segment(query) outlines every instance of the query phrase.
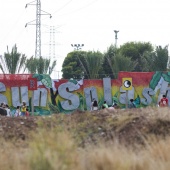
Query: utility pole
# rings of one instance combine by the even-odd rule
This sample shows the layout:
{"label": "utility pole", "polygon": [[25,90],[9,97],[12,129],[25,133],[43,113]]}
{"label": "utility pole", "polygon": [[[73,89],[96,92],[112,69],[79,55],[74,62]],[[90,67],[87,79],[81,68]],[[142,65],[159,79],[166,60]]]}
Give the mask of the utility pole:
{"label": "utility pole", "polygon": [[72,47],[74,47],[74,50],[78,51],[79,50],[85,45],[83,44],[71,44]]}
{"label": "utility pole", "polygon": [[115,34],[115,47],[117,47],[117,38],[118,40],[117,35],[119,31],[118,30],[114,30]]}
{"label": "utility pole", "polygon": [[[36,25],[36,42],[35,47],[36,45],[35,50],[35,58],[38,58],[38,60],[41,56],[41,15],[50,15],[50,19],[52,17],[51,14],[50,14],[46,12],[41,10],[41,2],[40,0],[36,0],[32,2],[31,2],[27,4],[26,5],[25,7],[26,9],[28,5],[36,5],[36,20],[31,21],[27,23],[26,23],[25,27],[27,27],[27,25]],[[32,107],[31,105],[32,114],[34,114],[34,89],[32,92],[32,105],[31,103]]]}
{"label": "utility pole", "polygon": [[56,29],[55,31],[55,26],[50,26],[50,36],[49,49],[49,59],[52,59],[52,57],[55,61],[55,33]]}
{"label": "utility pole", "polygon": [[[55,27],[54,26],[50,26],[50,35],[49,50],[49,57],[50,63],[53,63],[53,61],[56,61],[55,52]],[[51,72],[53,71],[51,66],[49,66],[49,74],[53,73]]]}
{"label": "utility pole", "polygon": [[25,8],[27,8],[28,5],[36,5],[36,20],[31,21],[27,23],[26,23],[25,27],[27,27],[27,25],[36,25],[36,39],[35,54],[35,58],[40,58],[41,56],[41,15],[50,15],[50,19],[52,17],[51,14],[48,13],[42,10],[41,9],[41,2],[40,0],[36,0],[32,2],[26,4]]}

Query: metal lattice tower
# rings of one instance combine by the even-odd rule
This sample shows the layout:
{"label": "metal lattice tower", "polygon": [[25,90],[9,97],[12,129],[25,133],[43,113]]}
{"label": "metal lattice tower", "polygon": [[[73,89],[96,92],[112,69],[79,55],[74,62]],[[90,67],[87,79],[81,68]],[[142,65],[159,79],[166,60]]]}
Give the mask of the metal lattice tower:
{"label": "metal lattice tower", "polygon": [[[35,52],[35,56],[36,58],[40,58],[41,56],[41,15],[50,15],[50,19],[52,17],[51,14],[50,14],[46,12],[41,10],[41,2],[40,0],[36,0],[34,1],[27,4],[26,3],[26,8],[29,5],[36,5],[36,20],[34,20],[30,22],[29,22],[24,26],[26,27],[28,25],[36,25],[36,37]],[[36,21],[35,22],[35,23],[32,22]]]}
{"label": "metal lattice tower", "polygon": [[54,61],[56,59],[55,52],[55,31],[56,31],[54,26],[50,26],[50,36],[49,49],[49,59],[52,59]]}
{"label": "metal lattice tower", "polygon": [[36,58],[40,58],[41,56],[41,4],[40,0],[37,0],[36,11],[36,41],[35,56]]}

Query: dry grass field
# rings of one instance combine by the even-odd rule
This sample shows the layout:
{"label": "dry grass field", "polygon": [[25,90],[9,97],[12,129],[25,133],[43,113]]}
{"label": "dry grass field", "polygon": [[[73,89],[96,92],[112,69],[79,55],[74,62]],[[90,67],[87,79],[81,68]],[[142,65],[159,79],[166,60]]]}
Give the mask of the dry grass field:
{"label": "dry grass field", "polygon": [[0,169],[5,170],[170,170],[170,112],[169,108],[159,108],[149,107],[147,108],[120,110],[115,113],[108,112],[104,110],[89,112],[76,111],[72,114],[68,115],[62,114],[54,114],[50,116],[31,116],[27,118],[23,117],[11,118],[1,116],[0,119]]}

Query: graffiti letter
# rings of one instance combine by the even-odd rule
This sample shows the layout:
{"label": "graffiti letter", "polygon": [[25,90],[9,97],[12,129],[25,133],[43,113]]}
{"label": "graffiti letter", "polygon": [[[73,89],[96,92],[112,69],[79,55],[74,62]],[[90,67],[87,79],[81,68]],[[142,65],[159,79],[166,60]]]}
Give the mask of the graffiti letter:
{"label": "graffiti letter", "polygon": [[15,107],[22,105],[21,104],[19,96],[19,87],[11,87],[12,97],[12,105]]}
{"label": "graffiti letter", "polygon": [[27,106],[28,104],[28,87],[26,86],[22,86],[24,87],[20,87],[21,93],[21,97],[22,101],[25,101]]}
{"label": "graffiti letter", "polygon": [[[2,95],[1,93],[0,96],[0,103],[5,102],[7,105],[8,103],[6,96]],[[0,92],[5,92],[6,90],[6,86],[2,83],[0,81]]]}
{"label": "graffiti letter", "polygon": [[84,88],[84,92],[86,100],[87,111],[88,110],[92,109],[91,108],[91,103],[93,98],[95,98],[98,102],[97,91],[95,87],[91,87],[89,88]]}
{"label": "graffiti letter", "polygon": [[112,99],[111,84],[111,79],[109,78],[103,78],[103,82],[104,92],[104,99],[107,103],[108,105],[112,105]]}
{"label": "graffiti letter", "polygon": [[155,94],[160,88],[160,91],[157,101],[158,104],[161,99],[163,94],[164,96],[166,93],[166,89],[168,88],[168,84],[170,84],[161,77],[161,79],[159,83],[159,85],[157,85],[155,89]]}
{"label": "graffiti letter", "polygon": [[142,93],[145,98],[146,99],[142,98],[141,99],[141,103],[145,105],[147,105],[151,104],[152,100],[151,96],[155,95],[155,91],[154,93],[153,89],[149,88],[144,88],[142,92]]}
{"label": "graffiti letter", "polygon": [[[120,103],[122,104],[126,104],[126,99],[127,101],[126,96],[126,91],[122,89],[122,86],[120,89],[120,94],[121,92],[119,99]],[[128,102],[130,99],[134,99],[134,88],[132,85],[132,90],[128,90]]]}
{"label": "graffiti letter", "polygon": [[67,82],[67,83],[62,84],[58,87],[58,91],[60,96],[65,99],[67,99],[69,100],[61,101],[61,105],[63,109],[68,110],[73,110],[78,108],[80,103],[79,98],[78,96],[68,92],[75,91],[76,87],[76,85],[75,84],[71,82]]}
{"label": "graffiti letter", "polygon": [[34,106],[39,106],[46,107],[47,99],[47,89],[43,88],[39,88],[36,90],[34,90]]}
{"label": "graffiti letter", "polygon": [[23,87],[18,88],[20,87],[11,87],[12,95],[12,104],[15,108],[16,107],[21,105],[20,96],[19,88],[21,92],[21,100],[26,102],[27,106],[28,104],[28,87],[27,86],[23,86]]}
{"label": "graffiti letter", "polygon": [[170,106],[170,88],[169,87],[165,90],[167,90],[167,94],[168,102],[168,106]]}

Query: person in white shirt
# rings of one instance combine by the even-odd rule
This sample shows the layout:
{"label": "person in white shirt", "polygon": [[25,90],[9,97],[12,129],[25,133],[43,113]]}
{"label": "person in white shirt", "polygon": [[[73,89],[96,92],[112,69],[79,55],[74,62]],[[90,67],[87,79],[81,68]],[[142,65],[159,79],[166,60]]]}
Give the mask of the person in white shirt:
{"label": "person in white shirt", "polygon": [[91,105],[91,110],[98,110],[98,105],[97,100],[93,99],[92,106]]}
{"label": "person in white shirt", "polygon": [[5,110],[7,111],[7,117],[11,117],[11,112],[8,105],[6,104]]}
{"label": "person in white shirt", "polygon": [[20,106],[17,106],[17,108],[15,112],[15,117],[17,117],[21,116]]}

